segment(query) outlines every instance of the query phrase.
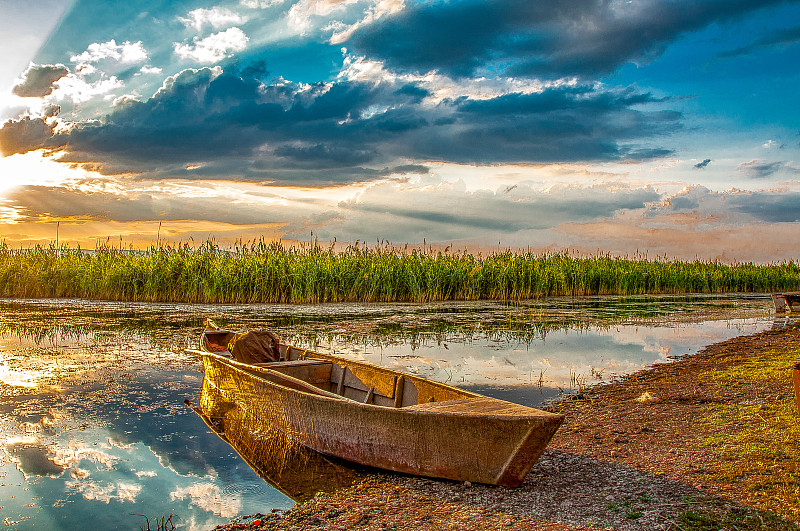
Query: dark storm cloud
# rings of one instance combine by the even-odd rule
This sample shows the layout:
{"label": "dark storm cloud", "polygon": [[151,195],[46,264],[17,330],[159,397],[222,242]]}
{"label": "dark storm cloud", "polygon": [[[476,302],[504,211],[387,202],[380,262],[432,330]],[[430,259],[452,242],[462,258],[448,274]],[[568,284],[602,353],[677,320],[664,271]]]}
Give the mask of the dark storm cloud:
{"label": "dark storm cloud", "polygon": [[486,66],[509,75],[546,77],[585,76],[609,72],[630,61],[646,61],[660,54],[669,43],[682,33],[697,30],[715,22],[731,19],[781,1],[717,0],[703,2],[647,0],[635,3],[604,0],[537,1],[533,0],[458,0],[450,2],[416,2],[403,10],[356,31],[346,44],[357,52],[401,70],[416,72],[438,71],[457,77],[473,76]]}
{"label": "dark storm cloud", "polygon": [[53,91],[55,82],[69,74],[69,70],[63,65],[39,65],[32,66],[25,72],[23,81],[12,89],[13,94],[22,97],[44,97],[50,95]]}
{"label": "dark storm cloud", "polygon": [[[7,134],[5,142],[13,152],[44,147],[64,149],[63,162],[94,163],[103,173],[142,172],[151,176],[240,178],[290,184],[301,181],[305,184],[359,181],[380,176],[384,168],[396,166],[400,161],[437,160],[461,163],[539,163],[569,161],[641,160],[667,155],[670,150],[638,144],[645,140],[680,128],[681,114],[669,111],[647,111],[642,108],[659,101],[648,94],[629,89],[603,89],[592,86],[556,87],[530,94],[507,94],[477,101],[466,97],[429,103],[426,88],[410,83],[342,81],[331,84],[302,85],[282,81],[268,85],[235,71],[223,73],[207,68],[185,71],[168,80],[149,101],[126,100],[101,121],[84,123],[67,132],[48,138],[52,133],[41,119],[7,123],[4,129],[30,129],[26,142],[14,144]],[[190,174],[185,167],[199,168]]]}
{"label": "dark storm cloud", "polygon": [[446,153],[452,161],[490,163],[494,161],[511,162],[542,162],[634,159],[642,160],[668,155],[670,150],[633,148],[622,144],[626,140],[641,138],[675,130],[680,127],[680,114],[668,111],[656,112],[644,112],[631,108],[636,104],[656,101],[646,94],[637,94],[628,90],[603,92],[587,86],[577,87],[559,87],[532,94],[510,94],[484,100],[459,100],[453,103],[455,123],[433,128],[424,136],[418,136],[414,151],[428,158],[436,158]]}
{"label": "dark storm cloud", "polygon": [[712,162],[711,159],[706,159],[701,162],[694,165],[694,167],[698,169],[702,169],[709,165]]}
{"label": "dark storm cloud", "polygon": [[721,53],[718,57],[725,58],[734,57],[746,55],[761,49],[779,46],[789,46],[800,42],[800,25],[795,27],[778,30],[773,30],[745,46]]}

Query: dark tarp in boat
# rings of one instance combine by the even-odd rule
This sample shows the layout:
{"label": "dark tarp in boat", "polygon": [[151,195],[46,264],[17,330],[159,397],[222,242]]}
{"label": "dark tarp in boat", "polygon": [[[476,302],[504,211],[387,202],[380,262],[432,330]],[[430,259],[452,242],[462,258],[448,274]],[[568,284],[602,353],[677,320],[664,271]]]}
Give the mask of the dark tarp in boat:
{"label": "dark tarp in boat", "polygon": [[279,347],[279,342],[276,336],[269,331],[261,330],[255,330],[236,335],[228,342],[228,350],[234,358],[238,361],[249,364],[260,363],[266,363],[280,361],[281,357]]}

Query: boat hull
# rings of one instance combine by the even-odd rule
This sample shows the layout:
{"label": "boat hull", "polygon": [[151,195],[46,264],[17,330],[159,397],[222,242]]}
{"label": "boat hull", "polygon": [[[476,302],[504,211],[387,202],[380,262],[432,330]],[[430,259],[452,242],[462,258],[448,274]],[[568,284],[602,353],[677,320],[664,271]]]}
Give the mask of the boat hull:
{"label": "boat hull", "polygon": [[[454,399],[419,403],[402,407],[388,407],[362,403],[330,393],[315,393],[289,387],[271,377],[269,369],[251,367],[213,353],[203,353],[206,385],[213,385],[218,393],[264,423],[260,429],[277,428],[305,446],[322,453],[365,465],[409,474],[508,486],[519,486],[562,422],[563,416],[478,395],[440,384],[432,384],[453,390]],[[422,395],[423,386],[419,385],[418,395]]]}
{"label": "boat hull", "polygon": [[364,478],[364,472],[342,461],[332,459],[301,444],[273,426],[265,422],[260,415],[254,415],[222,397],[217,388],[206,379],[202,388],[201,401],[204,407],[193,407],[194,411],[200,416],[212,431],[229,444],[256,473],[275,488],[296,502],[308,501],[320,492],[329,492],[350,486]]}

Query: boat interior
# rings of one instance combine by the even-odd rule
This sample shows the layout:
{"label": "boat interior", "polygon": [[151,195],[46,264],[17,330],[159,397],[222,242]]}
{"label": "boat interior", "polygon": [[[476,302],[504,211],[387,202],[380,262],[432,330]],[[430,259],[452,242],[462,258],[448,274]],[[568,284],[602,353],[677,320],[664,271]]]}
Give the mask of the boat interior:
{"label": "boat interior", "polygon": [[[336,398],[344,398],[362,403],[395,408],[407,407],[459,399],[471,399],[479,396],[471,392],[363,363],[294,347],[280,344],[280,361],[245,364],[243,368],[277,384],[303,392]],[[227,348],[228,342],[235,334],[222,330],[207,331],[203,334],[205,350],[224,356],[231,356]]]}

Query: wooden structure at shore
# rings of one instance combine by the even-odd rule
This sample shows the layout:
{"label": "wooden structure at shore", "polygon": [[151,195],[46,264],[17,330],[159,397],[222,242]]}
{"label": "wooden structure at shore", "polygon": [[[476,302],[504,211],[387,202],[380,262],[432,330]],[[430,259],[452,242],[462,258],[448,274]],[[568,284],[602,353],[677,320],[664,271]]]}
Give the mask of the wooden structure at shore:
{"label": "wooden structure at shore", "polygon": [[785,312],[800,311],[800,291],[796,291],[794,292],[790,292],[776,293],[772,294],[773,301],[777,312]]}
{"label": "wooden structure at shore", "polygon": [[798,410],[798,413],[800,413],[800,363],[794,365],[792,371],[794,388]]}

